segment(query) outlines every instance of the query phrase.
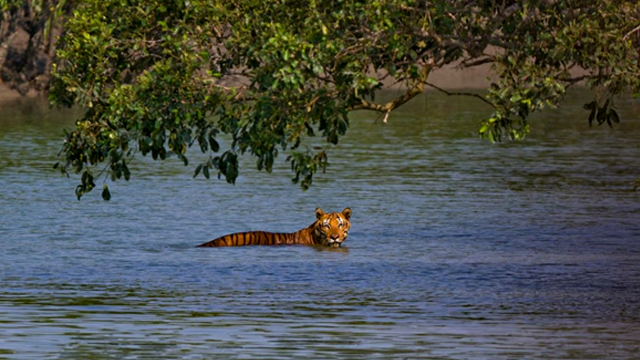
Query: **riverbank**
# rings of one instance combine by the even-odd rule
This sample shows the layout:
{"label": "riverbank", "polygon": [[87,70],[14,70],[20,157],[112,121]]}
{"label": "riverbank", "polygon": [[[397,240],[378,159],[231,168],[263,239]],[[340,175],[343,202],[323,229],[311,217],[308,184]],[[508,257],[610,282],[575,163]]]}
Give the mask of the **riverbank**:
{"label": "riverbank", "polygon": [[30,90],[27,95],[22,96],[19,92],[12,89],[7,85],[1,82],[0,83],[0,104],[10,102],[17,101],[23,98],[32,98],[41,96],[45,96],[45,94],[38,92],[34,90]]}
{"label": "riverbank", "polygon": [[[486,77],[490,74],[490,65],[473,67],[461,70],[457,69],[453,66],[443,68],[433,72],[430,76],[429,82],[445,90],[468,89],[486,89],[490,84]],[[31,89],[28,94],[24,96],[17,91],[12,89],[6,84],[0,82],[0,103],[4,103],[18,101],[18,99],[27,97],[29,98],[41,96],[46,96],[46,94]],[[431,88],[427,87],[424,89],[428,90]]]}

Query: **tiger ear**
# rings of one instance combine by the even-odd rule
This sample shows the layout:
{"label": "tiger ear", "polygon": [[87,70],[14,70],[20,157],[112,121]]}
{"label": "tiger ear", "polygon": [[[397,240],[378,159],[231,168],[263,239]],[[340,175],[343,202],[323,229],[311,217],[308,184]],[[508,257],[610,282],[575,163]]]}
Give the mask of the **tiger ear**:
{"label": "tiger ear", "polygon": [[324,211],[320,208],[316,208],[315,211],[316,218],[319,219],[324,215]]}
{"label": "tiger ear", "polygon": [[342,212],[343,216],[348,220],[350,219],[351,215],[352,212],[350,208],[346,207],[348,208],[345,208]]}

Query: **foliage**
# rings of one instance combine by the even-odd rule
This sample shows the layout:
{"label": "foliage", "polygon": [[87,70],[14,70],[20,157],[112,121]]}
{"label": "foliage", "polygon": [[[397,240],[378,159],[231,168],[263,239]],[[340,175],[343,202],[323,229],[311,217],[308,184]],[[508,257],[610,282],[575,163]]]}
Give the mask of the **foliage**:
{"label": "foliage", "polygon": [[[476,1],[348,0],[294,2],[289,0],[260,1],[256,0],[217,1],[152,0],[143,2],[90,0],[79,3],[67,25],[58,50],[50,96],[54,104],[87,107],[87,113],[66,136],[59,169],[83,174],[76,192],[79,198],[95,186],[95,179],[103,175],[114,180],[131,175],[127,165],[137,152],[162,160],[173,154],[187,165],[186,149],[196,144],[209,158],[196,166],[194,176],[201,174],[209,179],[212,170],[232,184],[239,174],[238,156],[245,153],[255,156],[257,168],[271,172],[276,156],[285,151],[297,181],[305,189],[311,185],[314,173],[328,167],[328,152],[349,129],[348,112],[355,110],[379,111],[387,122],[390,112],[430,87],[440,89],[427,80],[431,72],[453,63],[465,68],[490,63],[496,76],[485,97],[474,95],[492,106],[495,112],[480,125],[480,136],[498,142],[505,136],[522,140],[530,128],[527,119],[532,112],[559,105],[568,87],[581,81],[598,90],[596,99],[589,106],[592,117],[609,123],[618,119],[612,99],[629,87],[636,93],[640,88],[638,61],[640,11],[634,1],[602,0]],[[376,95],[386,86],[400,83],[406,91],[387,103],[376,103]],[[324,145],[311,147],[307,138],[321,134]],[[221,149],[218,139],[222,135],[230,137],[229,145]],[[111,197],[105,183],[102,197]],[[585,70],[575,76],[572,70],[579,67]]]}
{"label": "foliage", "polygon": [[[613,97],[620,95],[630,87],[636,94],[640,86],[638,59],[639,38],[635,26],[640,25],[640,8],[633,1],[541,1],[538,6],[524,5],[510,17],[502,21],[501,28],[504,35],[491,39],[489,43],[502,49],[491,58],[499,80],[490,86],[488,98],[496,108],[494,115],[484,122],[480,130],[481,135],[492,140],[499,140],[504,132],[512,138],[522,139],[528,131],[527,117],[530,113],[546,107],[558,107],[568,86],[584,80],[586,85],[597,90],[597,98],[584,107],[590,111],[589,124],[597,117],[598,125],[607,122],[611,127],[611,121],[618,122],[619,118],[613,106]],[[584,69],[583,74],[576,76],[572,75],[571,69]]]}

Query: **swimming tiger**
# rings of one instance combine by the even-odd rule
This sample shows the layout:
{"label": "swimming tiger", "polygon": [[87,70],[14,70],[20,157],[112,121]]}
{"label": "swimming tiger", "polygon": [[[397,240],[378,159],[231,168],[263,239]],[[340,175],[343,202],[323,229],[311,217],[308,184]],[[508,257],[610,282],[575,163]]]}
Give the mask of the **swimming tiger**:
{"label": "swimming tiger", "polygon": [[341,247],[348,235],[350,228],[350,224],[351,208],[346,208],[341,212],[335,212],[325,213],[322,209],[316,208],[315,213],[316,221],[308,227],[293,233],[274,233],[263,231],[253,231],[229,234],[199,245],[196,247],[211,247],[234,246],[257,245],[291,245],[295,244],[308,245],[322,245],[332,247]]}

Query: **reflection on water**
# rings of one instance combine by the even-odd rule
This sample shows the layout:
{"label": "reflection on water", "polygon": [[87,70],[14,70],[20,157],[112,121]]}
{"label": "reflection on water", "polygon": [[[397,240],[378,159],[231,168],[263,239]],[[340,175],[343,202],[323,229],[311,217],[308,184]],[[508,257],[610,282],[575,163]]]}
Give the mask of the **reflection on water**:
{"label": "reflection on water", "polygon": [[[142,158],[132,164],[133,180],[111,184],[114,197],[106,204],[93,192],[78,202],[73,193],[75,182],[59,176],[51,167],[60,148],[61,128],[72,124],[77,113],[51,111],[32,100],[13,105],[2,104],[0,122],[0,359],[70,359],[351,358],[497,359],[542,358],[563,359],[640,358],[640,192],[631,191],[635,177],[640,176],[640,122],[634,101],[618,104],[625,120],[613,129],[588,127],[578,94],[564,108],[534,118],[532,135],[524,142],[493,145],[475,138],[476,125],[485,113],[484,105],[430,94],[427,101],[417,99],[382,125],[371,113],[354,113],[349,135],[330,155],[331,167],[304,193],[291,184],[286,163],[269,175],[251,170],[253,159],[243,159],[245,167],[235,187],[216,180],[194,179],[177,159],[158,164]],[[202,249],[193,246],[230,232],[249,230],[295,231],[311,224],[315,207],[337,212],[347,206],[353,208],[352,229],[345,248],[269,247]]]}

